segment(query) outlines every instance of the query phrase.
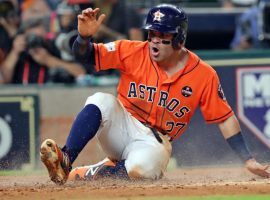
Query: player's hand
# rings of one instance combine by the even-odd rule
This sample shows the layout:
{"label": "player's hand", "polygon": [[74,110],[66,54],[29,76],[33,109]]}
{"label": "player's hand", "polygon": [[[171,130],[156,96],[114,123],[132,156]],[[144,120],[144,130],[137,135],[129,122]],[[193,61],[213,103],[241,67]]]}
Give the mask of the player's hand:
{"label": "player's hand", "polygon": [[269,169],[270,171],[269,165],[266,165],[264,166],[259,163],[254,159],[249,159],[251,160],[246,161],[245,166],[248,170],[254,174],[255,174],[262,177],[269,178],[270,178],[270,174]]}
{"label": "player's hand", "polygon": [[81,14],[78,15],[78,30],[79,34],[83,37],[89,37],[94,35],[99,29],[101,25],[101,24],[105,18],[106,17],[105,14],[101,14],[97,20],[97,15],[100,9],[99,8],[95,8],[94,11],[92,8],[88,8],[84,10],[83,10]]}

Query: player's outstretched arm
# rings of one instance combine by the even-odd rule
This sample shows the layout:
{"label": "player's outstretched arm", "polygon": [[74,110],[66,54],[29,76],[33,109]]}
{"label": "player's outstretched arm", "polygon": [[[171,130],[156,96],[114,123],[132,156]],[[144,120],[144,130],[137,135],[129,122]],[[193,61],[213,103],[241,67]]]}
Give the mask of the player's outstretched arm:
{"label": "player's outstretched arm", "polygon": [[248,149],[245,143],[243,136],[242,137],[240,126],[238,121],[234,114],[233,116],[232,116],[226,120],[220,123],[219,122],[219,127],[224,137],[228,143],[237,155],[242,159],[245,164],[245,167],[251,172],[259,176],[269,178],[270,174],[268,170],[269,166],[264,166],[259,163],[253,158]]}
{"label": "player's outstretched arm", "polygon": [[105,18],[106,17],[105,14],[101,14],[97,19],[97,16],[100,10],[99,8],[95,8],[94,11],[92,8],[88,8],[84,10],[83,10],[81,14],[78,15],[78,31],[81,36],[85,38],[93,36],[99,29],[101,25],[101,24]]}
{"label": "player's outstretched arm", "polygon": [[263,165],[259,163],[254,159],[250,159],[245,162],[245,166],[248,170],[254,174],[261,176],[261,177],[270,178],[269,165]]}

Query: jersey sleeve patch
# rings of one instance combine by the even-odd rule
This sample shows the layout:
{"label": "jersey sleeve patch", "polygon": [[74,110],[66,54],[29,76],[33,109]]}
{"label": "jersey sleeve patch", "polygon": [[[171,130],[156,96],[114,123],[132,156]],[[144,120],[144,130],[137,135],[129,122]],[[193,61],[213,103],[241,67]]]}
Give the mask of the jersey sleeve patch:
{"label": "jersey sleeve patch", "polygon": [[114,42],[110,42],[105,44],[104,45],[108,52],[112,52],[116,50],[115,43]]}
{"label": "jersey sleeve patch", "polygon": [[218,96],[224,101],[226,101],[226,98],[221,85],[220,83],[218,86],[218,90],[217,93],[218,91]]}

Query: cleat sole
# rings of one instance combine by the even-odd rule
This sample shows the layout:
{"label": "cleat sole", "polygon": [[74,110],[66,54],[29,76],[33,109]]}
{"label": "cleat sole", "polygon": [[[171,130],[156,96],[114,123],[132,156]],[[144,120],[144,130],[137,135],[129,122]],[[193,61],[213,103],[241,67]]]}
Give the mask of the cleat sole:
{"label": "cleat sole", "polygon": [[43,162],[47,169],[50,177],[52,181],[59,185],[61,185],[65,183],[67,179],[67,176],[64,171],[61,165],[61,164],[57,149],[59,148],[53,140],[47,139],[42,144],[40,150],[40,157],[42,162]]}

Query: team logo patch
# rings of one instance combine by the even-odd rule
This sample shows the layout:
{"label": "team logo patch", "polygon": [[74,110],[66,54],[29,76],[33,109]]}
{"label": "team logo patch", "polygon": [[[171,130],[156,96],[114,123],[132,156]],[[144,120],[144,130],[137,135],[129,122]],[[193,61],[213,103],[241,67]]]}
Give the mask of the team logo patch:
{"label": "team logo patch", "polygon": [[116,50],[115,45],[115,43],[114,42],[110,42],[108,43],[107,43],[104,45],[108,52],[111,52]]}
{"label": "team logo patch", "polygon": [[221,85],[220,83],[218,86],[218,95],[222,100],[226,101],[226,98]]}
{"label": "team logo patch", "polygon": [[159,9],[158,12],[157,10],[154,14],[154,18],[153,21],[159,21],[160,22],[162,17],[166,16],[164,15],[166,14],[161,13]]}
{"label": "team logo patch", "polygon": [[190,97],[192,95],[192,91],[191,87],[187,86],[186,86],[182,88],[181,92],[184,97]]}

